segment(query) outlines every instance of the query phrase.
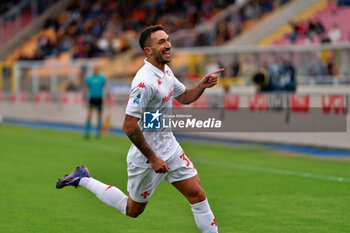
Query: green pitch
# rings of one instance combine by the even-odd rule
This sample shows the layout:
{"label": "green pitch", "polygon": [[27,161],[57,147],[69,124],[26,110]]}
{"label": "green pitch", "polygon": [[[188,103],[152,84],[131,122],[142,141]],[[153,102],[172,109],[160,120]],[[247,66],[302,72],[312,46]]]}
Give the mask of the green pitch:
{"label": "green pitch", "polygon": [[[56,180],[66,173],[73,171],[76,165],[86,164],[92,176],[108,184],[117,186],[126,193],[127,176],[126,167],[126,154],[130,144],[127,139],[114,136],[106,136],[99,140],[93,138],[88,141],[84,141],[81,134],[70,132],[31,129],[1,124],[0,132],[0,232],[47,232],[54,233],[75,232],[169,233],[191,233],[198,232],[189,205],[183,196],[169,184],[163,182],[151,199],[144,213],[137,219],[128,218],[112,208],[105,205],[90,192],[82,188],[67,187],[61,190],[55,188]],[[276,232],[287,233],[305,232],[310,233],[350,232],[350,163],[346,158],[341,161],[274,152],[257,147],[235,147],[186,143],[181,143],[187,155],[196,166],[221,232],[256,232],[272,233]]]}

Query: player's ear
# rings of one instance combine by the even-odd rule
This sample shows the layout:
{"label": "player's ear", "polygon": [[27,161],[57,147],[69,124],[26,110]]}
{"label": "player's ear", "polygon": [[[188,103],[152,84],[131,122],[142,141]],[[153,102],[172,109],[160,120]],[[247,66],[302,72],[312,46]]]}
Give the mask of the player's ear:
{"label": "player's ear", "polygon": [[148,55],[152,55],[152,49],[149,47],[145,47],[144,50],[145,54]]}

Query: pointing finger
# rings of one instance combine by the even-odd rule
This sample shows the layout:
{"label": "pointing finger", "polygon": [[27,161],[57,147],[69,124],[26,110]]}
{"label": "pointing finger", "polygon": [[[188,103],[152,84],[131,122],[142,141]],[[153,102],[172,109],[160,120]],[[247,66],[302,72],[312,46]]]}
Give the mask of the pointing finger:
{"label": "pointing finger", "polygon": [[210,73],[209,75],[212,75],[217,74],[224,71],[224,68],[222,68],[220,69]]}

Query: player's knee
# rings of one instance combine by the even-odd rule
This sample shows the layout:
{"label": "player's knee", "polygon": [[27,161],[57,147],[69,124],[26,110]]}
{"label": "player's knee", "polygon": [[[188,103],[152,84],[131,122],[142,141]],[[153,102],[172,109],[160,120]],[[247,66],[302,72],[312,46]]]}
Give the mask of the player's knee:
{"label": "player's knee", "polygon": [[191,203],[198,203],[206,200],[206,196],[204,190],[201,188],[200,188],[196,190],[191,197],[192,201],[191,199]]}
{"label": "player's knee", "polygon": [[200,189],[199,193],[198,191],[197,199],[198,197],[198,202],[201,202],[206,200],[206,196],[204,190],[203,189]]}

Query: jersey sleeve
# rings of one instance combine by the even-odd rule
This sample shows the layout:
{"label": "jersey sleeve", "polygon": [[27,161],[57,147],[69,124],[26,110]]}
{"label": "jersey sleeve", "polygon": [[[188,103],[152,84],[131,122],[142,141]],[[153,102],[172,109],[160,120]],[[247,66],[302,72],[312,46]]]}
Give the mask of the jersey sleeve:
{"label": "jersey sleeve", "polygon": [[177,97],[185,92],[186,88],[175,76],[174,78],[174,97]]}
{"label": "jersey sleeve", "polygon": [[136,83],[132,83],[132,85],[128,102],[126,109],[126,114],[136,117],[141,119],[143,114],[144,109],[146,108],[153,94],[153,89],[151,85],[146,84],[143,82],[134,82]]}

